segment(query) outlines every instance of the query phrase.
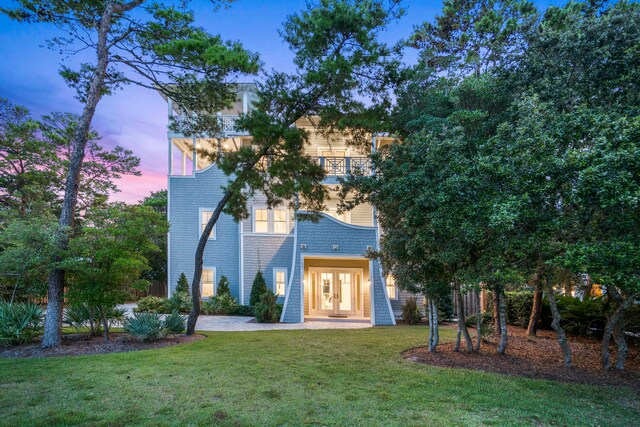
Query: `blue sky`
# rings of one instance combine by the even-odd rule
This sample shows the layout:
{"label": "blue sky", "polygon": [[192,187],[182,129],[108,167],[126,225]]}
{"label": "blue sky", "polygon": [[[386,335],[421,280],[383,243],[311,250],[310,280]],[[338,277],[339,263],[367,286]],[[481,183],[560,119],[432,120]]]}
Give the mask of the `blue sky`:
{"label": "blue sky", "polygon": [[[44,47],[45,41],[60,34],[54,27],[41,24],[21,24],[8,20],[4,15],[0,15],[0,84],[0,97],[9,99],[14,103],[29,108],[36,117],[54,111],[81,112],[82,105],[74,98],[74,92],[67,88],[57,72],[62,62],[70,66],[78,62],[78,57],[66,58]],[[151,191],[166,188],[166,124],[166,105],[160,96],[148,90],[131,86],[102,99],[97,109],[93,127],[102,135],[104,146],[120,145],[133,150],[141,159],[142,177],[124,177],[119,183],[122,192],[114,195],[113,199],[134,202],[141,199]],[[192,0],[191,5],[198,24],[212,33],[221,35],[224,39],[241,41],[247,49],[258,52],[266,68],[287,71],[292,69],[292,55],[277,33],[288,14],[304,9],[306,2],[298,0],[238,0],[227,9],[222,9],[214,12],[210,2],[205,0]],[[432,21],[441,8],[441,1],[404,1],[407,13],[398,23],[394,23],[382,37],[390,44],[409,36],[413,27],[425,21]],[[558,1],[548,0],[535,2],[541,8]],[[408,51],[406,62],[415,62],[415,52]]]}

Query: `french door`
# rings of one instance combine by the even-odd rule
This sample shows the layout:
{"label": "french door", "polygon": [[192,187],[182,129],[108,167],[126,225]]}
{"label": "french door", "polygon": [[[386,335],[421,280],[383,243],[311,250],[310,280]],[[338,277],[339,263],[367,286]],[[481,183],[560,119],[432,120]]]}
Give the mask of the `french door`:
{"label": "french door", "polygon": [[318,314],[332,316],[360,315],[362,313],[361,306],[361,282],[362,274],[361,270],[355,269],[310,269],[312,287],[311,292],[312,310]]}

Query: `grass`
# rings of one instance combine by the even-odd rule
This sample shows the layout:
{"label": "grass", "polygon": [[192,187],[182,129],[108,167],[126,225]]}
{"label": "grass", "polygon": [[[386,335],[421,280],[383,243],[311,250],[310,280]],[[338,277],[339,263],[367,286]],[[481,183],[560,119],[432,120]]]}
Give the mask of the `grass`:
{"label": "grass", "polygon": [[[399,351],[425,343],[427,331],[424,326],[400,326],[360,330],[276,331],[230,333],[207,333],[208,338],[194,343],[156,350],[104,355],[40,359],[0,360],[0,424],[7,425],[120,425],[131,424],[154,425],[364,425],[368,426],[383,425],[634,425],[640,418],[640,405],[635,394],[625,389],[595,387],[509,377],[486,373],[430,367],[403,360]],[[453,332],[449,330],[443,333],[449,338]]]}

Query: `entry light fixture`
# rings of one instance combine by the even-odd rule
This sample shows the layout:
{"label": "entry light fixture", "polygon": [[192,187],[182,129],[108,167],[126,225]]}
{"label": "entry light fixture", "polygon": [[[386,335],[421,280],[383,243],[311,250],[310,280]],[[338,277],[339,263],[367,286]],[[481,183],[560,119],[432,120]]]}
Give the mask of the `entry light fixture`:
{"label": "entry light fixture", "polygon": [[301,250],[305,250],[307,249],[307,245],[303,243],[303,244],[300,245]]}
{"label": "entry light fixture", "polygon": [[339,245],[335,244],[333,246],[333,251],[338,251],[339,249]]}

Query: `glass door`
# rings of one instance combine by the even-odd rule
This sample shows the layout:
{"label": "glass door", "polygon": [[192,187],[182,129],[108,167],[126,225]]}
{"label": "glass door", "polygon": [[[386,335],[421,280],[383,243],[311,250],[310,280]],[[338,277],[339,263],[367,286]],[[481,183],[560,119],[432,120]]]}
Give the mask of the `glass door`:
{"label": "glass door", "polygon": [[337,287],[336,310],[336,314],[354,314],[354,288],[353,273],[341,271],[336,272],[338,286]]}
{"label": "glass door", "polygon": [[334,290],[334,273],[325,271],[320,273],[320,290],[319,294],[320,298],[319,311],[326,314],[333,314],[334,310],[335,299]]}

